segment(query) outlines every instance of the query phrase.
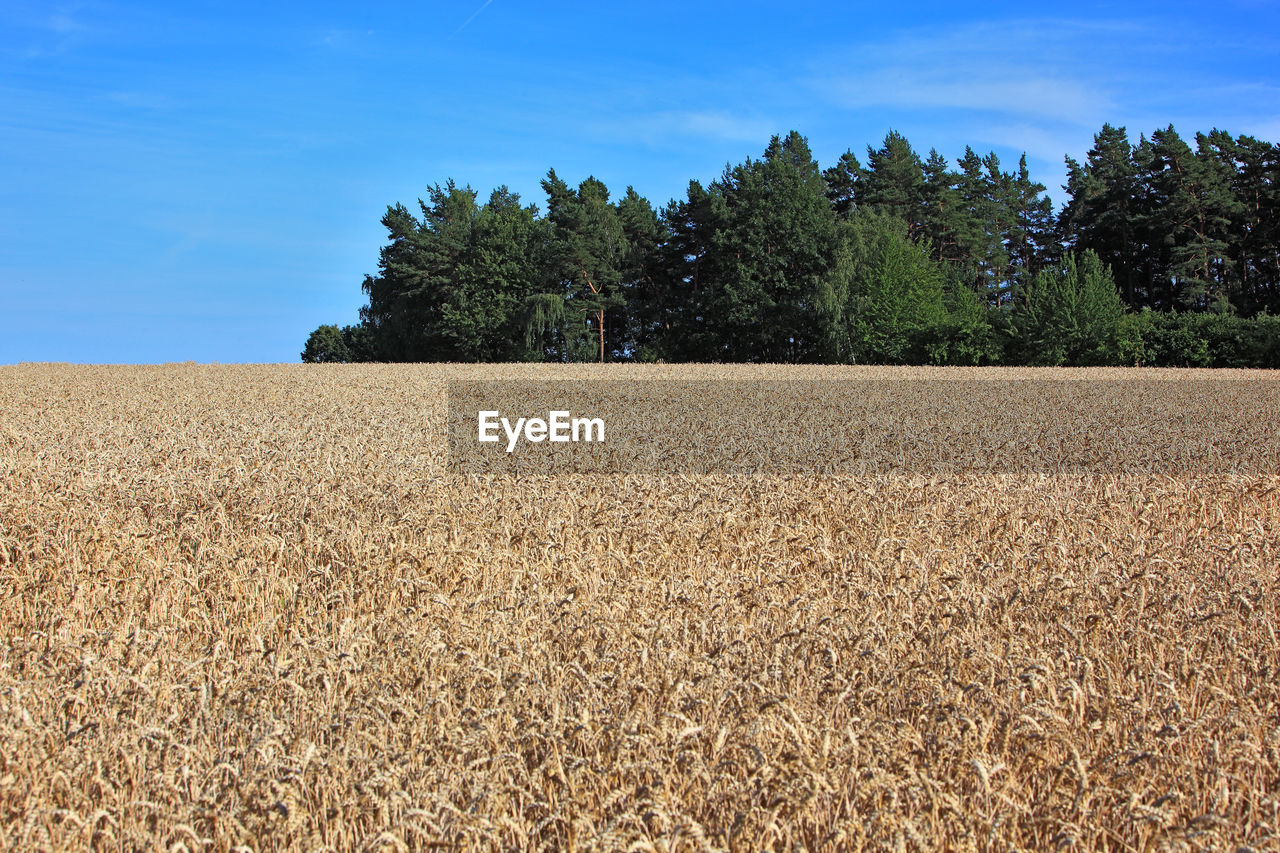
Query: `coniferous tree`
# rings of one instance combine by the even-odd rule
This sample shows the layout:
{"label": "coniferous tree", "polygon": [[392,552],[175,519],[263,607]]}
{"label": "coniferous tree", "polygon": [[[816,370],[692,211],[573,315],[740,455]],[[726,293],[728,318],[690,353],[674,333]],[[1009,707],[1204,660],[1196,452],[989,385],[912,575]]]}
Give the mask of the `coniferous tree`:
{"label": "coniferous tree", "polygon": [[715,260],[716,275],[705,320],[718,344],[715,360],[794,362],[813,360],[830,345],[831,318],[819,310],[837,303],[829,291],[838,285],[831,276],[837,246],[836,215],[826,196],[826,185],[804,137],[793,131],[785,140],[775,135],[761,160],[750,160],[731,168],[712,186],[711,194],[719,199],[708,212],[718,221],[711,238],[710,254]]}
{"label": "coniferous tree", "polygon": [[1235,157],[1235,142],[1227,135],[1209,135],[1197,133],[1194,160],[1195,194],[1198,200],[1196,238],[1187,256],[1197,256],[1194,262],[1204,293],[1202,298],[1207,307],[1219,313],[1236,311],[1242,300],[1236,245],[1240,240],[1244,205],[1238,197],[1234,186],[1238,173]]}
{"label": "coniferous tree", "polygon": [[1017,174],[1010,176],[1009,199],[1012,217],[1008,232],[1008,252],[1012,269],[1011,279],[1015,288],[1030,281],[1042,267],[1056,263],[1061,252],[1055,244],[1052,202],[1046,193],[1046,187],[1030,178],[1025,152],[1020,158]]}
{"label": "coniferous tree", "polygon": [[723,276],[719,254],[714,251],[715,233],[725,220],[724,198],[714,183],[708,190],[698,180],[690,180],[684,200],[670,202],[663,211],[662,220],[670,236],[659,256],[661,272],[672,293],[668,332],[661,348],[673,360],[711,361],[721,358],[724,350],[723,335],[712,322],[718,285]]}
{"label": "coniferous tree", "polygon": [[922,194],[924,179],[923,164],[905,137],[893,129],[886,136],[879,150],[867,146],[868,158],[867,169],[860,182],[863,202],[881,212],[895,217],[907,223],[909,236],[914,240],[921,232]]}
{"label": "coniferous tree", "polygon": [[459,188],[451,180],[444,186],[436,185],[429,189],[430,203],[418,201],[424,217],[421,223],[400,203],[389,208],[382,221],[389,234],[389,242],[380,252],[379,275],[365,277],[364,289],[370,300],[361,312],[362,322],[371,328],[379,355],[389,361],[453,360],[456,356],[450,340],[443,334],[442,313],[454,288],[454,276],[465,254],[476,213],[475,194],[470,188]]}
{"label": "coniferous tree", "polygon": [[707,187],[691,181],[687,195],[657,211],[632,188],[614,204],[603,184],[591,177],[572,189],[551,171],[543,183],[549,199],[546,217],[501,186],[481,206],[470,187],[433,186],[416,217],[400,204],[389,207],[382,220],[388,234],[375,274],[364,278],[367,297],[358,326],[317,328],[303,353],[306,360],[425,360],[608,359],[823,361],[873,360],[990,363],[1008,355],[1025,360],[1070,363],[1102,359],[1089,317],[1110,317],[1109,287],[1098,284],[1113,272],[1130,307],[1181,308],[1185,312],[1132,314],[1110,356],[1127,362],[1239,365],[1277,361],[1273,320],[1262,312],[1280,311],[1280,149],[1270,143],[1217,130],[1196,135],[1192,148],[1169,126],[1130,145],[1124,130],[1105,124],[1083,164],[1068,159],[1068,201],[1055,221],[1043,186],[1031,179],[1024,155],[1015,171],[1004,173],[996,156],[967,149],[953,172],[935,149],[922,164],[903,136],[892,131],[863,167],[850,151],[822,172],[799,133],[773,139],[762,158],[731,167]]}
{"label": "coniferous tree", "polygon": [[958,221],[963,214],[960,198],[956,190],[957,176],[948,169],[947,160],[932,148],[929,157],[923,166],[923,181],[921,189],[922,215],[921,237],[929,243],[931,257],[937,261],[959,264],[963,258],[958,240],[965,227]]}
{"label": "coniferous tree", "polygon": [[1012,232],[1016,224],[1016,190],[1012,176],[1001,171],[999,157],[991,151],[982,161],[987,189],[984,209],[983,224],[985,258],[983,266],[986,274],[987,290],[991,299],[997,307],[1005,303],[1010,296],[1012,284],[1010,246],[1013,241]]}
{"label": "coniferous tree", "polygon": [[[548,198],[548,216],[554,228],[553,243],[554,272],[564,298],[564,312],[568,319],[565,336],[566,357],[571,360],[604,360],[620,351],[609,338],[608,327],[620,328],[625,325],[620,315],[627,302],[621,286],[624,261],[627,251],[623,229],[617,209],[609,203],[609,192],[603,183],[593,177],[586,178],[574,192],[551,169],[542,183]],[[581,331],[590,331],[590,335],[572,334],[576,318],[581,318]]]}
{"label": "coniferous tree", "polygon": [[1144,220],[1145,229],[1157,251],[1153,274],[1156,286],[1168,294],[1166,303],[1182,308],[1228,310],[1230,305],[1226,284],[1230,264],[1226,237],[1235,204],[1228,182],[1208,156],[1197,156],[1171,126],[1153,133],[1149,143],[1143,149],[1144,182],[1148,189],[1149,211]]}
{"label": "coniferous tree", "polygon": [[999,273],[1007,261],[1004,251],[1003,240],[998,228],[998,208],[1004,201],[991,177],[990,162],[979,157],[969,146],[958,162],[957,193],[959,204],[953,223],[961,264],[968,271],[970,284],[988,305],[997,306],[1002,296],[1002,283],[999,279]]}
{"label": "coniferous tree", "polygon": [[461,361],[503,361],[536,358],[540,355],[530,350],[520,332],[522,308],[528,295],[544,288],[547,268],[545,225],[536,218],[536,207],[521,205],[519,197],[504,186],[494,190],[489,199],[475,214],[464,255],[457,264],[441,309],[441,335],[448,343],[452,357]]}
{"label": "coniferous tree", "polygon": [[670,329],[676,312],[674,284],[663,262],[662,248],[671,239],[666,226],[648,200],[638,194],[632,187],[628,187],[624,197],[617,202],[617,215],[623,231],[624,247],[621,269],[621,287],[624,295],[626,324],[622,348],[625,353],[644,360],[650,360],[665,356],[663,342]]}
{"label": "coniferous tree", "polygon": [[824,171],[823,175],[827,189],[827,196],[839,217],[847,219],[858,208],[860,189],[859,185],[863,177],[864,171],[853,150],[847,150],[840,158],[837,164]]}
{"label": "coniferous tree", "polygon": [[1138,229],[1144,212],[1139,206],[1137,167],[1125,128],[1104,124],[1083,166],[1067,156],[1068,183],[1065,188],[1069,198],[1059,217],[1059,236],[1065,248],[1080,252],[1092,249],[1106,266],[1114,270],[1126,303],[1135,307],[1158,304],[1159,295],[1151,292],[1143,262],[1144,246]]}
{"label": "coniferous tree", "polygon": [[1234,192],[1240,208],[1235,244],[1235,253],[1242,297],[1240,306],[1245,313],[1253,314],[1261,310],[1280,315],[1280,146],[1248,136],[1240,136],[1235,140],[1236,174],[1234,180]]}

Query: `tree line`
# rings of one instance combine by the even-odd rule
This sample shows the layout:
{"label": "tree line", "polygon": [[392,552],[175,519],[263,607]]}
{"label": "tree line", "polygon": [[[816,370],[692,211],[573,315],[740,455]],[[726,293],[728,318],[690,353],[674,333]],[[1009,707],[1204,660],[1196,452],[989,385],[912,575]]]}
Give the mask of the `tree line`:
{"label": "tree line", "polygon": [[1196,134],[1194,148],[1170,126],[1131,143],[1124,129],[1104,124],[1083,164],[1067,157],[1066,201],[1056,214],[1045,187],[1031,178],[1024,155],[1013,170],[969,147],[953,167],[934,149],[923,159],[900,133],[890,131],[878,148],[867,146],[865,164],[850,150],[823,171],[799,132],[773,138],[760,158],[729,166],[707,186],[693,179],[685,196],[657,209],[630,187],[617,199],[593,176],[572,187],[551,170],[542,182],[546,213],[501,186],[482,203],[470,186],[434,185],[415,213],[398,203],[381,219],[388,232],[375,275],[366,276],[359,324],[320,326],[307,339],[303,361],[651,361],[1095,365],[1280,366],[1280,146],[1218,130]]}

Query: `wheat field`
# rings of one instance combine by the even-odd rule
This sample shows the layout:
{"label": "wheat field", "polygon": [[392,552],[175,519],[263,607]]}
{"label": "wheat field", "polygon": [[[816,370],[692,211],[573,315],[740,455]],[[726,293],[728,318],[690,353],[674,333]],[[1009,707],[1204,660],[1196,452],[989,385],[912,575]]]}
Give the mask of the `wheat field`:
{"label": "wheat field", "polygon": [[[634,473],[585,477],[465,477],[447,470],[443,426],[448,378],[943,379],[973,376],[962,369],[676,367],[21,365],[0,369],[0,847],[18,850],[913,850],[1280,850],[1280,477],[1274,470],[1173,475],[1102,471],[796,476]],[[1280,381],[1256,372],[1008,370],[981,375],[1183,382],[1190,377]],[[1246,439],[1274,441],[1280,412],[1264,403]],[[1118,416],[1144,416],[1139,390],[1113,402]]]}

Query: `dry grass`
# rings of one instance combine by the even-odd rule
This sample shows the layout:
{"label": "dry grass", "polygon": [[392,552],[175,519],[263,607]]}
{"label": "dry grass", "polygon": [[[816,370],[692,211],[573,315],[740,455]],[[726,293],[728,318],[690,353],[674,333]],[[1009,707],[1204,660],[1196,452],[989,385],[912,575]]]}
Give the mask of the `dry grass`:
{"label": "dry grass", "polygon": [[[13,849],[611,849],[645,851],[805,849],[1278,849],[1280,839],[1280,476],[985,475],[940,479],[908,476],[451,479],[443,473],[442,412],[445,376],[707,377],[727,368],[162,367],[158,368],[0,367],[0,846]],[[958,377],[960,372],[756,368],[733,376]],[[1096,371],[1087,376],[1171,378],[1187,373]]]}

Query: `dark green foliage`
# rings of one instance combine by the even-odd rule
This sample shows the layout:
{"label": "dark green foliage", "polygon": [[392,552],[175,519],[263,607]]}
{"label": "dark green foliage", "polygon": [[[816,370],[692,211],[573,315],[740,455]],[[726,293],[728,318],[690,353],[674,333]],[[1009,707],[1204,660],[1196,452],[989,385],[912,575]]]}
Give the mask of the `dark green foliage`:
{"label": "dark green foliage", "polygon": [[959,264],[963,259],[960,241],[967,224],[963,204],[956,187],[956,175],[949,171],[946,159],[934,149],[923,167],[923,182],[921,190],[921,210],[922,236],[929,244],[931,257],[938,261]]}
{"label": "dark green foliage", "polygon": [[537,358],[540,354],[526,345],[520,324],[526,296],[543,288],[548,275],[549,227],[532,206],[521,206],[518,196],[500,186],[483,206],[477,205],[475,191],[449,183],[429,189],[428,201],[420,201],[421,222],[400,205],[390,208],[383,220],[391,239],[382,251],[379,276],[366,276],[364,287],[370,301],[362,311],[364,350],[382,361],[504,361]]}
{"label": "dark green foliage", "polygon": [[417,217],[399,203],[387,209],[377,274],[365,278],[360,324],[315,330],[302,357],[309,361],[439,361],[586,360],[823,362],[827,363],[1277,365],[1280,303],[1280,149],[1268,142],[1215,129],[1187,144],[1170,125],[1131,145],[1125,129],[1104,125],[1082,164],[1068,158],[1067,200],[1056,217],[1044,186],[1031,178],[1025,156],[1007,173],[996,156],[966,148],[954,168],[934,149],[923,162],[903,135],[891,130],[863,165],[850,150],[823,172],[801,134],[773,137],[761,158],[730,166],[710,185],[691,180],[686,195],[657,210],[631,187],[615,202],[604,183],[590,176],[573,188],[551,170],[542,184],[548,198],[545,216],[502,186],[480,205],[475,190],[452,183],[431,187]]}
{"label": "dark green foliage", "polygon": [[389,207],[381,222],[388,230],[388,243],[380,250],[379,275],[365,277],[363,287],[369,301],[361,310],[362,323],[373,329],[379,354],[389,361],[410,361],[433,357],[440,344],[432,333],[439,323],[439,300],[433,286],[426,248],[428,236],[419,222],[402,204]]}
{"label": "dark green foliage", "polygon": [[474,213],[463,261],[458,265],[448,292],[448,301],[442,307],[441,334],[454,358],[460,361],[509,361],[537,356],[518,332],[520,314],[528,294],[539,287],[545,278],[547,227],[536,216],[534,207],[521,205],[518,196],[501,187],[492,193],[488,202]]}
{"label": "dark green foliage", "polygon": [[1007,249],[1011,266],[1011,286],[1015,288],[1030,281],[1043,268],[1060,262],[1061,251],[1054,234],[1054,218],[1051,199],[1046,195],[1046,187],[1030,178],[1025,153],[1020,159],[1017,173],[1004,176],[1006,191],[1005,197],[1008,208]]}
{"label": "dark green foliage", "polygon": [[1071,249],[1094,249],[1114,271],[1128,307],[1252,314],[1280,309],[1280,285],[1277,189],[1280,185],[1280,156],[1275,145],[1244,136],[1236,138],[1220,130],[1197,135],[1194,149],[1169,125],[1131,147],[1123,130],[1106,125],[1099,134],[1084,166],[1068,158],[1068,199],[1058,219],[1060,237]]}
{"label": "dark green foliage", "polygon": [[711,186],[703,211],[712,221],[707,250],[716,260],[700,271],[696,326],[709,360],[728,361],[799,362],[821,360],[835,345],[831,338],[834,312],[840,307],[837,255],[837,219],[826,195],[826,184],[803,136],[793,132],[785,139],[774,137],[761,160],[750,160],[725,170],[722,178]]}
{"label": "dark green foliage", "polygon": [[1009,255],[1006,247],[1007,231],[1013,219],[1007,182],[999,167],[999,161],[993,152],[982,159],[969,147],[959,162],[958,191],[961,205],[954,229],[963,259],[962,265],[968,269],[973,286],[989,305],[998,306],[1004,302],[1009,290]]}
{"label": "dark green foliage", "polygon": [[1265,310],[1280,315],[1280,147],[1248,136],[1240,136],[1233,141],[1228,133],[1215,130],[1208,135],[1211,151],[1225,163],[1234,167],[1231,179],[1233,194],[1239,205],[1232,229],[1230,252],[1235,262],[1234,269],[1237,278],[1236,305],[1240,312],[1249,315]]}
{"label": "dark green foliage", "polygon": [[1231,223],[1240,206],[1232,194],[1225,164],[1204,150],[1208,142],[1201,136],[1202,154],[1198,157],[1171,126],[1153,134],[1140,153],[1148,204],[1144,226],[1150,238],[1156,238],[1154,256],[1148,265],[1157,283],[1165,292],[1164,302],[1170,306],[1218,311],[1232,310],[1229,296],[1234,262],[1229,256],[1228,240]]}
{"label": "dark green foliage", "polygon": [[589,176],[574,192],[551,170],[542,185],[548,196],[548,219],[552,226],[551,264],[553,293],[562,294],[565,302],[565,323],[561,331],[564,349],[562,357],[569,361],[603,360],[620,354],[619,332],[625,327],[625,294],[622,288],[623,269],[628,253],[623,227],[617,208],[609,203],[609,191],[601,181]]}
{"label": "dark green foliage", "polygon": [[377,342],[372,328],[365,324],[346,325],[341,330],[343,341],[347,349],[348,360],[352,362],[372,362],[380,360],[377,348]]}
{"label": "dark green foliage", "polygon": [[301,360],[306,363],[345,363],[352,360],[350,351],[341,330],[335,325],[328,324],[320,326],[310,334],[301,355]]}
{"label": "dark green foliage", "polygon": [[721,257],[712,247],[715,231],[724,213],[724,198],[718,191],[710,191],[695,180],[689,183],[685,201],[671,201],[663,212],[663,219],[669,232],[668,243],[659,250],[659,279],[671,295],[671,302],[665,307],[664,332],[660,351],[648,351],[654,356],[673,361],[711,361],[720,357],[722,348],[718,330],[709,326],[707,321],[714,308],[717,281],[721,278]]}
{"label": "dark green foliage", "polygon": [[1250,318],[1223,313],[1160,312],[1146,310],[1125,316],[1121,322],[1118,361],[1122,364],[1163,367],[1243,367],[1280,368],[1280,317],[1262,313]]}
{"label": "dark green foliage", "polygon": [[838,217],[847,218],[856,210],[860,201],[860,186],[864,173],[863,168],[851,150],[844,153],[836,165],[824,171],[823,175],[827,189],[827,195]]}
{"label": "dark green foliage", "polygon": [[630,354],[639,359],[654,360],[667,356],[665,340],[677,315],[679,294],[665,265],[664,247],[671,239],[670,230],[649,202],[630,186],[617,205],[617,214],[622,227],[624,246],[620,284],[625,302],[625,321],[620,326],[621,341],[620,354]]}
{"label": "dark green foliage", "polygon": [[1139,194],[1138,169],[1125,129],[1106,124],[1096,138],[1084,166],[1067,157],[1068,181],[1066,188],[1070,198],[1059,216],[1059,233],[1064,244],[1077,251],[1093,250],[1105,265],[1116,271],[1117,280],[1126,301],[1130,305],[1155,304],[1161,296],[1153,291],[1149,273],[1141,251],[1144,244],[1139,231],[1143,223],[1143,211],[1151,202]]}
{"label": "dark green foliage", "polygon": [[880,212],[900,219],[908,224],[908,233],[913,238],[918,237],[922,226],[920,219],[923,198],[924,172],[922,162],[905,137],[896,131],[890,130],[879,149],[867,148],[868,164],[866,172],[860,180],[861,202]]}

